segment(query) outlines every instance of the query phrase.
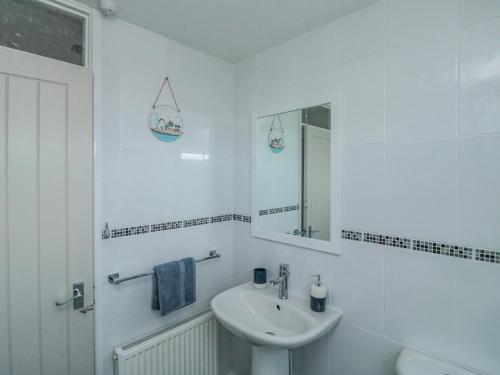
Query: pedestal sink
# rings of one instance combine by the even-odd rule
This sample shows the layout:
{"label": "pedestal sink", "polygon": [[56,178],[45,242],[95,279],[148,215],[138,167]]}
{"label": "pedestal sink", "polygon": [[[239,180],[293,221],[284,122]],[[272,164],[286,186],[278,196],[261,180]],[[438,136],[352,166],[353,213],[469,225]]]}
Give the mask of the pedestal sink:
{"label": "pedestal sink", "polygon": [[300,347],[310,343],[325,335],[337,325],[341,318],[341,312],[332,308],[327,307],[326,312],[317,313],[309,309],[309,299],[290,293],[288,299],[284,300],[278,298],[278,291],[271,286],[265,289],[255,289],[251,283],[246,283],[220,293],[212,299],[211,305],[216,317],[221,324],[234,334],[252,343],[252,375],[289,375],[289,362],[288,353],[289,349]]}

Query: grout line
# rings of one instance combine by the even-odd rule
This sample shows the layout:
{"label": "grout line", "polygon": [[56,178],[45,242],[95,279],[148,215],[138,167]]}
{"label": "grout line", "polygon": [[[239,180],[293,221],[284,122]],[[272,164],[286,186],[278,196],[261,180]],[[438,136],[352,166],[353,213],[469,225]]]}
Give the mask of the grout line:
{"label": "grout line", "polygon": [[[389,92],[388,85],[388,62],[389,58],[388,53],[388,4],[386,0],[383,0],[384,12],[384,134],[383,175],[383,215],[384,220],[387,219],[388,211],[387,209],[388,205],[388,145],[388,92]],[[382,327],[383,335],[386,336],[386,275],[386,266],[387,252],[385,248],[382,255],[383,262],[382,267],[383,277],[383,283],[382,308],[383,312]],[[385,351],[385,340],[382,338],[382,354],[384,357]],[[382,373],[383,371],[383,364],[382,366]]]}
{"label": "grout line", "polygon": [[5,226],[6,236],[5,234],[6,252],[6,262],[7,266],[6,273],[6,294],[7,302],[6,300],[8,331],[8,347],[9,369],[9,374],[12,375],[13,371],[12,334],[12,326],[11,322],[12,318],[11,305],[11,294],[10,287],[11,289],[10,272],[10,241],[9,212],[9,185],[8,181],[9,171],[9,165],[8,161],[9,153],[9,144],[8,139],[9,131],[9,108],[10,76],[6,74],[5,85],[5,160],[5,219],[6,221]]}
{"label": "grout line", "polygon": [[[477,27],[485,23],[492,22],[500,20],[500,15],[499,15],[478,21],[476,21],[473,23],[462,25],[458,21],[458,26],[459,32],[460,32],[467,29]],[[460,13],[460,5],[457,9],[458,9]]]}
{"label": "grout line", "polygon": [[361,60],[367,59],[374,56],[383,54],[387,51],[385,51],[385,46],[381,49],[376,51],[364,54],[361,55],[356,57],[350,58],[347,60],[337,63],[333,63],[333,69],[335,69],[358,61]]}
{"label": "grout line", "polygon": [[[68,85],[65,85],[65,130],[65,151],[64,170],[65,188],[64,192],[65,206],[64,220],[65,222],[64,234],[65,250],[65,272],[66,286],[70,285],[70,274],[69,276],[70,262],[69,258],[70,254],[69,247],[70,243],[69,238],[69,162],[68,164],[69,156],[69,149],[68,145],[69,141],[69,107],[68,109],[69,98]],[[71,341],[71,331],[70,310],[66,309],[65,313],[66,323],[66,338],[68,345],[66,349],[66,357],[68,358],[66,362],[68,375],[71,373],[71,360],[69,350],[69,344]]]}
{"label": "grout line", "polygon": [[43,354],[42,322],[42,298],[41,263],[40,230],[41,213],[40,210],[40,165],[40,90],[40,81],[37,81],[37,100],[36,123],[36,208],[35,206],[36,214],[36,227],[35,231],[37,252],[36,256],[37,262],[37,278],[38,283],[37,287],[38,297],[38,319],[39,329],[38,336],[39,352],[40,374],[43,375],[44,371]]}
{"label": "grout line", "polygon": [[[380,141],[370,141],[357,143],[353,142],[345,144],[344,147],[360,146],[365,145],[388,144],[388,145],[397,144],[412,144],[427,143],[443,141],[467,140],[470,139],[492,137],[500,137],[500,131],[492,131],[490,132],[479,133],[471,134],[466,134],[443,137],[430,137],[426,138],[406,139],[400,139]],[[387,139],[387,134],[383,136]],[[387,133],[386,126],[385,127],[385,132]],[[385,123],[387,119],[385,115]]]}
{"label": "grout line", "polygon": [[[460,79],[461,75],[461,36],[459,23],[460,17],[459,3],[457,0],[456,5],[456,36],[457,34],[456,43],[456,65],[455,69],[456,89],[456,130],[455,153],[455,184],[454,188],[455,200],[455,213],[454,217],[455,231],[455,240],[459,242],[459,224],[460,220],[459,218],[460,210],[459,206],[460,176],[459,160],[460,148],[460,136],[462,127],[462,123],[460,114],[461,98],[461,83]],[[473,259],[475,259],[475,254],[473,250]]]}
{"label": "grout line", "polygon": [[454,347],[455,341],[456,320],[457,312],[456,314],[457,308],[457,287],[458,281],[457,283],[458,275],[458,260],[455,260],[454,263],[453,279],[452,282],[453,282],[452,289],[452,305],[451,328],[451,346]]}

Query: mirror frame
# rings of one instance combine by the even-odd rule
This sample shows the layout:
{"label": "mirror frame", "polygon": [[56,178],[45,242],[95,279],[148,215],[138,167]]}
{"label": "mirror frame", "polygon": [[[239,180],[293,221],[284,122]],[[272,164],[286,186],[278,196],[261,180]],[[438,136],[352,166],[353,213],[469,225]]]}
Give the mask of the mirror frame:
{"label": "mirror frame", "polygon": [[[340,246],[341,232],[341,186],[342,164],[342,99],[340,95],[333,95],[333,97],[327,98],[320,100],[313,104],[309,103],[295,108],[276,108],[264,111],[255,112],[251,114],[251,165],[251,236],[272,241],[328,253],[333,254],[341,254]],[[256,140],[258,119],[264,117],[307,108],[326,103],[331,103],[331,165],[330,163],[331,170],[330,231],[331,235],[329,241],[314,239],[306,237],[295,236],[270,230],[259,228],[257,224],[258,218],[257,176],[256,157]]]}

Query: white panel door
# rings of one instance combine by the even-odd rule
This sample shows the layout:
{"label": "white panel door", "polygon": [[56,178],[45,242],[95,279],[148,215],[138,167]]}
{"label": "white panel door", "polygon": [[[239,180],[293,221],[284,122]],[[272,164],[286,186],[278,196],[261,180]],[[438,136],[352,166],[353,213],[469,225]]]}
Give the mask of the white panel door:
{"label": "white panel door", "polygon": [[304,171],[305,221],[304,229],[309,237],[329,241],[330,239],[330,134],[330,130],[308,125],[304,125]]}
{"label": "white panel door", "polygon": [[0,47],[0,375],[92,375],[94,371],[94,319],[92,311],[75,310],[72,302],[56,307],[55,300],[73,296],[73,282],[84,282],[83,306],[92,308],[93,302],[92,183],[92,79],[89,69],[6,48]]}

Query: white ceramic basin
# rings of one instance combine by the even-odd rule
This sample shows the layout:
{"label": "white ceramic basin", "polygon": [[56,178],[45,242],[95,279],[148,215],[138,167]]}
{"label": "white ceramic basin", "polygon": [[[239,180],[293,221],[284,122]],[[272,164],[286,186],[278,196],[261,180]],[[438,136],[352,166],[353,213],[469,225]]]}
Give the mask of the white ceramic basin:
{"label": "white ceramic basin", "polygon": [[290,293],[288,299],[282,300],[278,298],[278,289],[271,286],[265,289],[255,289],[251,283],[246,283],[220,293],[211,302],[212,308],[219,322],[234,334],[247,340],[254,345],[285,349],[296,348],[312,342],[326,334],[338,324],[341,318],[341,312],[337,310],[327,307],[325,312],[319,313],[312,311],[309,306],[309,300],[300,296]]}

